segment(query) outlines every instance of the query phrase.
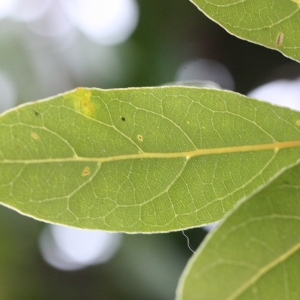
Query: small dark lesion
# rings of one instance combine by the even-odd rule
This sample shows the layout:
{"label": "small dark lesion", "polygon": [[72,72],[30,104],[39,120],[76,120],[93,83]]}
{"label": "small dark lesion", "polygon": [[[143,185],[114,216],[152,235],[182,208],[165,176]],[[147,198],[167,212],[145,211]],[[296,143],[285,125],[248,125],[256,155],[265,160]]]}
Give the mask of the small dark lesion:
{"label": "small dark lesion", "polygon": [[41,114],[36,110],[34,110],[34,112],[35,116],[39,116]]}
{"label": "small dark lesion", "polygon": [[126,121],[125,117],[121,117],[121,119],[124,123]]}

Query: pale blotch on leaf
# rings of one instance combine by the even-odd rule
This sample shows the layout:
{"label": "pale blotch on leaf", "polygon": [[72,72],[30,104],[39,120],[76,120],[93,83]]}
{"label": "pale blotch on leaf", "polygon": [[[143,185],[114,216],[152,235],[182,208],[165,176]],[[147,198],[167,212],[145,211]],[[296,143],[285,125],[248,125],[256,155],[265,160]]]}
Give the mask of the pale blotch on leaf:
{"label": "pale blotch on leaf", "polygon": [[276,43],[277,47],[281,46],[283,42],[284,35],[281,31],[277,36]]}
{"label": "pale blotch on leaf", "polygon": [[82,172],[81,175],[82,176],[84,177],[90,175],[91,174],[90,169],[89,167],[85,167]]}
{"label": "pale blotch on leaf", "polygon": [[297,126],[300,126],[300,120],[297,120],[296,123]]}
{"label": "pale blotch on leaf", "polygon": [[39,137],[36,133],[32,132],[31,133],[31,137],[36,140],[40,139],[39,138]]}
{"label": "pale blotch on leaf", "polygon": [[74,100],[75,107],[76,111],[78,111],[83,114],[87,116],[91,116],[93,114],[94,110],[95,109],[93,104],[91,101],[91,96],[92,92],[89,90],[88,90],[81,88],[77,88],[75,92],[71,95]]}
{"label": "pale blotch on leaf", "polygon": [[138,140],[141,142],[143,142],[143,136],[141,135],[137,135]]}

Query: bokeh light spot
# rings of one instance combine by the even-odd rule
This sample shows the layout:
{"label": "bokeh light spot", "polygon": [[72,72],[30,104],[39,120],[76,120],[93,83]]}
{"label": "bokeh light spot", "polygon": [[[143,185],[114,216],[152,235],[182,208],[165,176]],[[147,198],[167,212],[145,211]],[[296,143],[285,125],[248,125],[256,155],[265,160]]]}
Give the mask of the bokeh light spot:
{"label": "bokeh light spot", "polygon": [[11,13],[14,9],[16,4],[16,0],[0,0],[0,19],[4,18],[11,14]]}
{"label": "bokeh light spot", "polygon": [[234,81],[232,76],[227,68],[222,64],[218,62],[213,60],[203,59],[199,59],[197,60],[189,61],[182,64],[179,68],[176,75],[175,80],[178,81],[210,81],[215,83],[219,85],[223,89],[234,90]]}
{"label": "bokeh light spot", "polygon": [[96,42],[103,44],[118,44],[123,42],[128,39],[137,26],[139,15],[138,5],[135,0],[92,0],[88,1],[80,0],[60,0],[61,4],[64,8],[66,13],[73,24],[84,33]]}
{"label": "bokeh light spot", "polygon": [[30,22],[36,20],[42,16],[48,9],[52,2],[51,0],[17,0],[15,4],[14,9],[12,12],[11,17],[15,20],[25,22]]}
{"label": "bokeh light spot", "polygon": [[228,69],[222,64],[216,61],[208,59],[196,59],[198,60],[189,61],[182,64],[179,68],[176,75],[176,81],[210,81],[214,82],[219,85],[223,89],[234,90],[234,81]]}
{"label": "bokeh light spot", "polygon": [[56,225],[47,225],[42,232],[40,238],[40,250],[45,261],[53,267],[63,270],[77,270],[91,265],[103,263],[111,259],[119,248],[122,239],[122,235],[117,233],[111,233],[98,230],[84,230]]}
{"label": "bokeh light spot", "polygon": [[250,92],[248,96],[269,102],[275,104],[291,108],[300,111],[300,78],[294,80],[277,80],[258,87]]}

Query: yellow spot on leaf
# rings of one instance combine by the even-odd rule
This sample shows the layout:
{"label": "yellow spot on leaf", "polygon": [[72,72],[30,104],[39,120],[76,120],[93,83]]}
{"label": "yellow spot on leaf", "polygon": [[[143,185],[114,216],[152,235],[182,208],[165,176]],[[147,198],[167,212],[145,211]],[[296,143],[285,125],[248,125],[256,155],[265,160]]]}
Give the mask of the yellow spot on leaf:
{"label": "yellow spot on leaf", "polygon": [[284,35],[281,31],[277,36],[276,43],[277,47],[281,46],[283,42]]}
{"label": "yellow spot on leaf", "polygon": [[91,174],[90,169],[89,167],[85,167],[82,172],[81,175],[81,176],[85,177],[83,176],[87,176]]}
{"label": "yellow spot on leaf", "polygon": [[141,142],[143,142],[143,136],[141,135],[137,135],[138,140]]}
{"label": "yellow spot on leaf", "polygon": [[93,114],[94,110],[95,109],[93,104],[91,101],[91,96],[92,92],[83,88],[77,88],[75,92],[72,96],[75,98],[73,98],[75,101],[75,109],[81,113],[87,116],[91,116]]}
{"label": "yellow spot on leaf", "polygon": [[39,137],[36,133],[32,132],[31,133],[31,137],[36,140],[40,139],[39,138]]}
{"label": "yellow spot on leaf", "polygon": [[296,4],[300,5],[300,0],[290,0],[293,2],[298,3]]}
{"label": "yellow spot on leaf", "polygon": [[297,120],[296,123],[297,126],[300,126],[300,120]]}

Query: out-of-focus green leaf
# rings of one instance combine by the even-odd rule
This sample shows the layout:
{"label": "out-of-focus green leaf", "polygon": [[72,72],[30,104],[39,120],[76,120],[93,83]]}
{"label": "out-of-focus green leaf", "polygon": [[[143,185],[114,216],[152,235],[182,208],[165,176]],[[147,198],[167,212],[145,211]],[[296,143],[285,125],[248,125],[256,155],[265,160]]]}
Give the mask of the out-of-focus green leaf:
{"label": "out-of-focus green leaf", "polygon": [[190,0],[206,15],[226,29],[230,33],[240,38],[280,51],[286,56],[298,61],[300,61],[300,31],[299,27],[300,19],[300,0],[255,0],[249,1],[243,0],[239,1],[231,0],[227,1],[219,0]]}
{"label": "out-of-focus green leaf", "polygon": [[1,203],[40,220],[79,227],[131,232],[161,232],[193,227],[219,220],[238,200],[263,186],[283,168],[295,164],[299,158],[300,152],[299,128],[300,113],[265,103],[230,92],[197,88],[179,87],[162,87],[112,90],[78,89],[44,101],[28,104],[12,110],[0,116],[0,191]]}
{"label": "out-of-focus green leaf", "polygon": [[300,166],[298,165],[283,173],[263,190],[255,194],[246,201],[242,202],[207,239],[201,246],[194,257],[190,260],[182,276],[177,293],[177,299],[198,299],[263,299],[299,299],[300,289],[299,281],[300,257],[300,179],[299,175]]}

